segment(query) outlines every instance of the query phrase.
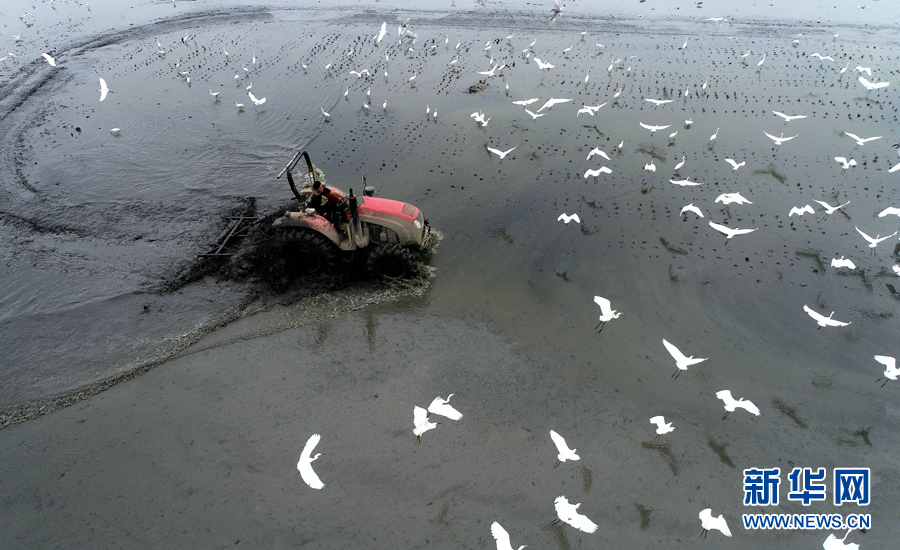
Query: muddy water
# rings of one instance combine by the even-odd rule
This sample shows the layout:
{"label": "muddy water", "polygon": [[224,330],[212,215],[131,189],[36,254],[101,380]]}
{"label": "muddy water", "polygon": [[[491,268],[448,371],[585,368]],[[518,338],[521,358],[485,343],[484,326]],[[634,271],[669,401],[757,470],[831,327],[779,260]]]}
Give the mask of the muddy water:
{"label": "muddy water", "polygon": [[[520,544],[579,548],[600,543],[677,549],[694,545],[700,508],[726,514],[738,548],[817,546],[825,531],[759,533],[741,529],[743,468],[865,466],[873,469],[873,530],[847,539],[876,548],[894,537],[896,459],[892,439],[900,409],[890,388],[873,383],[881,369],[870,356],[890,353],[896,342],[895,239],[881,244],[873,257],[854,225],[872,235],[893,233],[898,221],[876,215],[895,198],[895,92],[865,92],[844,64],[870,66],[880,80],[893,79],[899,47],[890,29],[844,24],[656,22],[651,29],[637,19],[547,30],[533,25],[505,44],[508,23],[484,14],[441,13],[413,25],[421,40],[406,59],[395,42],[370,43],[383,14],[331,13],[314,27],[303,24],[307,11],[246,10],[148,25],[63,54],[57,71],[36,62],[5,74],[26,99],[5,115],[3,350],[3,404],[44,398],[172,357],[149,373],[61,411],[2,431],[6,516],[18,518],[9,539],[34,545],[154,546],[175,544],[333,547],[490,546],[490,522],[499,520]],[[299,147],[306,148],[334,185],[352,188],[363,173],[382,195],[415,203],[444,234],[431,282],[403,299],[377,286],[299,284],[285,294],[272,294],[260,280],[210,276],[185,285],[182,277],[227,214],[250,206],[265,214],[283,205],[288,191],[274,176]],[[464,420],[445,421],[414,448],[409,409],[451,392]],[[593,535],[546,527],[557,495],[565,494],[602,527]],[[299,481],[293,466],[308,435],[323,433],[317,469],[327,488],[315,493]],[[723,422],[715,392],[725,388],[760,405],[759,419],[738,410]],[[556,469],[547,430],[562,432],[583,458]],[[573,98],[535,120],[511,101],[533,97]],[[707,360],[672,380],[674,365],[660,339]],[[817,200],[850,205],[827,217],[788,217],[788,209]],[[625,313],[596,334],[595,294]],[[490,68],[489,55],[510,66],[481,93],[464,93]],[[817,331],[803,304],[852,324]],[[659,445],[646,419],[659,413],[677,426]],[[758,231],[729,240],[706,225],[710,221]],[[518,53],[535,39],[534,54],[556,66],[544,73]],[[785,503],[777,512],[835,512],[834,506]],[[854,273],[837,272],[827,264],[843,254],[859,266]],[[715,198],[738,191],[753,204],[724,206]],[[104,76],[114,93],[97,104],[96,77]],[[844,132],[883,137],[857,149]],[[799,136],[775,149],[763,132]],[[859,164],[844,175],[833,156],[852,156]],[[576,115],[579,106],[606,103],[594,117]],[[688,202],[701,208],[706,218],[678,214]],[[483,129],[468,116],[477,109],[492,117]],[[556,221],[561,212],[580,214],[580,226]],[[245,89],[250,83],[266,105],[252,106]],[[588,179],[583,172],[603,165],[614,172]],[[685,177],[704,185],[683,188],[668,181]],[[809,118],[785,123],[772,109]],[[650,135],[637,123],[672,126]],[[487,149],[517,149],[501,161]],[[364,67],[374,75],[364,80],[348,73]],[[584,159],[597,146],[612,157]],[[703,35],[681,51],[685,33]],[[644,97],[676,100],[655,108]],[[724,158],[748,161],[735,172]]]}

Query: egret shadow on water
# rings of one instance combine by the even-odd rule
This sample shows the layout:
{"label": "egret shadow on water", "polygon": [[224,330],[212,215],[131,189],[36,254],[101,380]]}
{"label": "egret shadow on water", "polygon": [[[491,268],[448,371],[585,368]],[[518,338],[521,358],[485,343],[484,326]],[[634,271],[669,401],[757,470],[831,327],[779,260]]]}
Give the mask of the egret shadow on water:
{"label": "egret shadow on water", "polygon": [[724,443],[720,444],[715,441],[712,437],[709,437],[707,442],[709,447],[717,454],[721,462],[732,468],[736,467],[730,457],[726,454],[725,449],[729,443]]}
{"label": "egret shadow on water", "polygon": [[650,515],[653,510],[649,508],[645,508],[642,504],[635,503],[634,504],[638,511],[641,520],[640,524],[640,528],[643,532],[649,526],[650,520]]}
{"label": "egret shadow on water", "polygon": [[584,467],[579,467],[583,477],[583,489],[586,494],[590,491],[592,485],[593,479],[592,471],[588,468]]}
{"label": "egret shadow on water", "polygon": [[543,526],[541,530],[547,531],[551,533],[560,550],[570,550],[570,545],[565,531],[565,527],[563,523],[552,524],[548,523]]}
{"label": "egret shadow on water", "polygon": [[671,445],[668,443],[663,443],[651,441],[641,443],[643,448],[658,451],[674,474],[672,475],[677,475],[680,469],[676,459],[671,450]]}

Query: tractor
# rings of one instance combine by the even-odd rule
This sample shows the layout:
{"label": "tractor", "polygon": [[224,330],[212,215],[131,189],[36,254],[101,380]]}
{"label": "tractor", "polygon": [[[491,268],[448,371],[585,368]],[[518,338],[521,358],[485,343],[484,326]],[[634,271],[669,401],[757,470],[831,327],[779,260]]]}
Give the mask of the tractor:
{"label": "tractor", "polygon": [[[286,211],[284,215],[273,220],[270,229],[274,241],[293,268],[302,275],[322,272],[342,263],[363,262],[372,273],[385,279],[394,280],[414,276],[418,271],[417,254],[427,254],[432,235],[429,223],[418,208],[408,203],[375,197],[376,188],[366,185],[365,176],[362,177],[363,196],[354,196],[352,187],[344,199],[337,203],[335,216],[330,221],[312,209],[304,209],[317,179],[307,151],[300,151],[278,175],[277,180],[286,173],[289,185],[299,204],[300,211]],[[305,161],[310,182],[298,190],[291,172],[302,157]],[[341,192],[336,187],[329,188]]]}

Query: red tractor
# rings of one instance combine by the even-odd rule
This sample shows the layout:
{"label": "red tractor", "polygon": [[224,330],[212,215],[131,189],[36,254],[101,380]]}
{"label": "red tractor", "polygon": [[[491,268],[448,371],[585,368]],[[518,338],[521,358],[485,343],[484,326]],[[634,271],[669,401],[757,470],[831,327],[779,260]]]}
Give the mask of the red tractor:
{"label": "red tractor", "polygon": [[[298,272],[306,274],[317,273],[343,261],[351,262],[363,256],[366,264],[373,273],[386,279],[398,279],[415,275],[418,270],[416,254],[426,254],[432,237],[428,221],[417,207],[403,202],[375,197],[375,187],[367,187],[363,176],[364,196],[354,196],[352,188],[343,200],[335,204],[335,214],[331,221],[305,207],[317,180],[308,153],[300,151],[277,177],[286,173],[291,190],[299,202],[300,211],[288,211],[271,223],[271,230],[283,253]],[[309,184],[298,190],[292,176],[292,171],[302,156],[308,169]],[[332,191],[343,192],[331,186]]]}

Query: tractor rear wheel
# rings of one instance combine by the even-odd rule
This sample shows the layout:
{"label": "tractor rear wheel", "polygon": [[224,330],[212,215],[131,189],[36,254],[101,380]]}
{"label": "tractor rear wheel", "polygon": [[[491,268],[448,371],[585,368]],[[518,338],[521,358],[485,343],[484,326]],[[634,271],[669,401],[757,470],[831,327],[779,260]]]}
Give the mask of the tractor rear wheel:
{"label": "tractor rear wheel", "polygon": [[282,253],[287,260],[291,269],[298,273],[307,275],[326,271],[335,265],[338,260],[338,251],[332,242],[323,235],[307,229],[286,229],[278,233],[276,238],[282,248]]}
{"label": "tractor rear wheel", "polygon": [[418,267],[414,255],[407,249],[398,244],[390,245],[379,245],[369,254],[367,262],[369,268],[372,273],[385,279],[394,280],[413,276],[417,273]]}

